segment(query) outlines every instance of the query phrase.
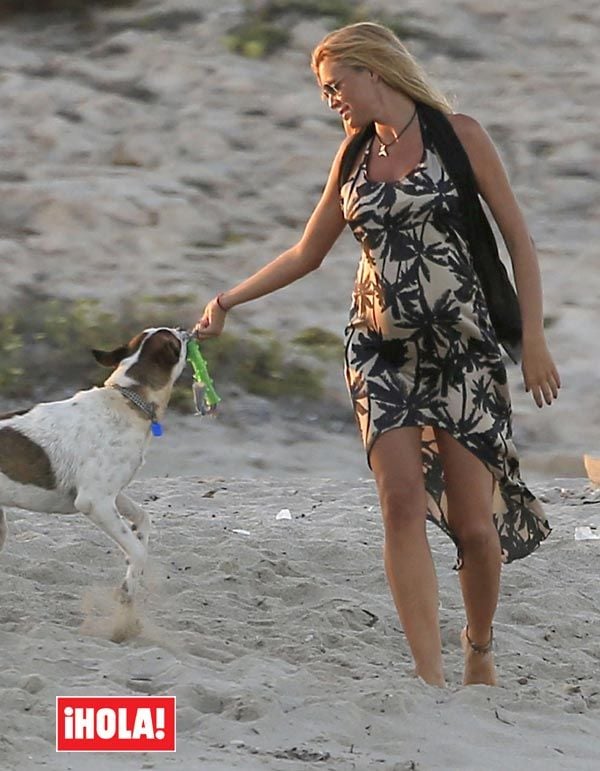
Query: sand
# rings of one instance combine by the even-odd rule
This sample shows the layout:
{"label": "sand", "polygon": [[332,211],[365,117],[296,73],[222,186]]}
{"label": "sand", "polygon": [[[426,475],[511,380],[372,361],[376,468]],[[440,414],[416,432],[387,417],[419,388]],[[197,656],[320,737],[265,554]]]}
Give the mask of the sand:
{"label": "sand", "polygon": [[[504,568],[501,600],[495,624],[499,687],[461,686],[460,631],[463,615],[451,541],[432,528],[431,541],[440,583],[440,616],[448,688],[440,690],[414,678],[408,651],[387,591],[381,560],[382,531],[373,481],[347,483],[311,477],[268,481],[194,477],[135,481],[131,494],[146,506],[154,521],[150,561],[139,606],[144,628],[139,636],[119,645],[111,642],[112,590],[124,575],[121,555],[85,518],[16,513],[10,518],[11,535],[0,563],[4,588],[0,632],[4,663],[0,676],[0,749],[3,769],[244,769],[447,769],[501,771],[509,760],[511,769],[583,771],[597,769],[600,755],[600,629],[597,585],[598,541],[575,541],[576,525],[600,524],[600,494],[575,481],[534,490],[544,501],[555,531],[533,556]],[[54,750],[54,699],[56,695],[174,694],[177,698],[178,740],[176,755],[55,755]],[[291,520],[275,519],[282,508],[290,509]]]}
{"label": "sand", "polygon": [[[523,389],[518,367],[510,367],[515,433],[526,478],[545,502],[554,532],[536,554],[505,569],[496,626],[499,687],[460,687],[462,611],[452,545],[434,530],[430,535],[440,580],[442,629],[448,689],[433,689],[412,677],[409,655],[385,583],[381,558],[382,529],[375,494],[351,415],[339,364],[332,365],[325,404],[280,403],[241,394],[216,378],[225,399],[214,420],[168,413],[164,437],[152,443],[145,465],[130,491],[154,516],[151,557],[139,602],[143,632],[120,645],[110,641],[115,608],[111,593],[124,573],[119,552],[83,519],[9,511],[9,540],[0,556],[2,670],[0,674],[0,768],[5,769],[289,769],[517,769],[597,769],[600,764],[600,648],[597,579],[599,541],[575,541],[575,526],[600,526],[600,497],[584,480],[583,453],[600,454],[597,334],[600,327],[599,54],[597,39],[600,9],[595,0],[427,3],[407,0],[402,11],[430,35],[408,43],[461,110],[478,118],[498,144],[538,248],[544,284],[548,340],[564,381],[560,400],[540,411]],[[67,21],[25,19],[0,26],[0,192],[0,300],[6,305],[34,292],[68,299],[95,298],[106,310],[117,310],[125,299],[167,295],[174,297],[173,323],[192,324],[210,296],[248,275],[299,237],[340,139],[340,126],[322,105],[307,63],[308,52],[327,29],[322,19],[293,23],[291,48],[265,61],[247,61],[225,51],[221,37],[241,16],[242,4],[147,0],[134,9],[93,14],[93,22],[76,28]],[[115,694],[174,693],[178,700],[178,752],[170,756],[78,756],[54,754],[54,696],[61,694]],[[232,312],[228,327],[245,333],[252,326],[278,331],[284,341],[312,324],[340,335],[345,323],[357,256],[354,240],[346,233],[319,271],[281,293]],[[182,10],[197,16],[179,24],[173,13]],[[274,519],[281,508],[290,508],[292,520]]]}

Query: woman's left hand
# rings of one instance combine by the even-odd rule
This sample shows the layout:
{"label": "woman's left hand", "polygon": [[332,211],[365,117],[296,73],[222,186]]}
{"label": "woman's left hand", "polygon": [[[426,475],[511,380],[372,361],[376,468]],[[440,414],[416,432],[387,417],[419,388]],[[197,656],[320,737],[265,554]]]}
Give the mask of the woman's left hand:
{"label": "woman's left hand", "polygon": [[543,335],[535,338],[524,339],[522,353],[522,369],[525,387],[527,392],[531,392],[534,400],[540,409],[543,405],[544,400],[549,406],[558,396],[558,391],[561,386],[560,377],[546,343]]}

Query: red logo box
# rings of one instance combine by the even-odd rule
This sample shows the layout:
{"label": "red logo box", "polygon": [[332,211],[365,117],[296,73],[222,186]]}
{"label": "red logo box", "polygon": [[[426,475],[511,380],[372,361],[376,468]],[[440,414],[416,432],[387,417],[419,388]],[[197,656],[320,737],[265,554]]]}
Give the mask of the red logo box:
{"label": "red logo box", "polygon": [[56,697],[56,752],[176,752],[176,700],[174,696],[160,697],[66,697]]}

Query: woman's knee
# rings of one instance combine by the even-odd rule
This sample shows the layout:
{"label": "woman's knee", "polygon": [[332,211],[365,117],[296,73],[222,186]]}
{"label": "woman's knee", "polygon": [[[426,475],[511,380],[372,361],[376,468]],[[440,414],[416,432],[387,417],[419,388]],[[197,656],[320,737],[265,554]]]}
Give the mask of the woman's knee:
{"label": "woman's knee", "polygon": [[372,447],[370,457],[377,484],[382,513],[386,530],[403,528],[416,522],[424,523],[426,512],[426,499],[421,452],[421,429],[417,427],[408,427],[383,432],[377,439]]}
{"label": "woman's knee", "polygon": [[453,531],[462,549],[468,551],[484,551],[490,548],[497,549],[500,553],[500,547],[499,536],[491,516],[489,520],[466,521],[459,524],[453,522],[451,525]]}
{"label": "woman's knee", "polygon": [[409,479],[400,481],[396,480],[392,483],[385,483],[379,484],[379,496],[383,519],[386,530],[400,530],[409,526],[424,525],[426,514],[426,500],[424,486],[422,478]]}

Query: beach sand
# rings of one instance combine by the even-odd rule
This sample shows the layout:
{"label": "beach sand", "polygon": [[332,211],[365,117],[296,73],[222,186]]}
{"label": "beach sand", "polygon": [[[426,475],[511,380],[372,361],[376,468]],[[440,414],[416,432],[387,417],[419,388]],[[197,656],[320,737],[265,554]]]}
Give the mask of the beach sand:
{"label": "beach sand", "polygon": [[[440,611],[447,689],[434,688],[413,677],[410,656],[387,590],[381,559],[382,531],[373,481],[342,482],[305,476],[285,481],[195,477],[139,480],[130,487],[133,497],[146,506],[154,521],[150,559],[138,608],[144,627],[140,635],[120,645],[110,641],[115,607],[111,592],[123,577],[123,560],[115,547],[83,518],[14,513],[0,567],[4,589],[1,608],[0,747],[3,769],[224,769],[336,769],[400,769],[480,771],[523,770],[595,771],[600,757],[600,603],[597,590],[598,541],[575,541],[574,527],[600,523],[600,493],[573,479],[535,490],[547,508],[554,532],[533,556],[505,567],[495,629],[499,687],[461,686],[462,657],[458,637],[464,621],[451,541],[434,529],[429,532],[440,583]],[[173,755],[56,755],[54,751],[54,700],[56,695],[132,695],[164,694],[177,696],[177,752]],[[290,510],[291,520],[275,518],[284,507]]]}

